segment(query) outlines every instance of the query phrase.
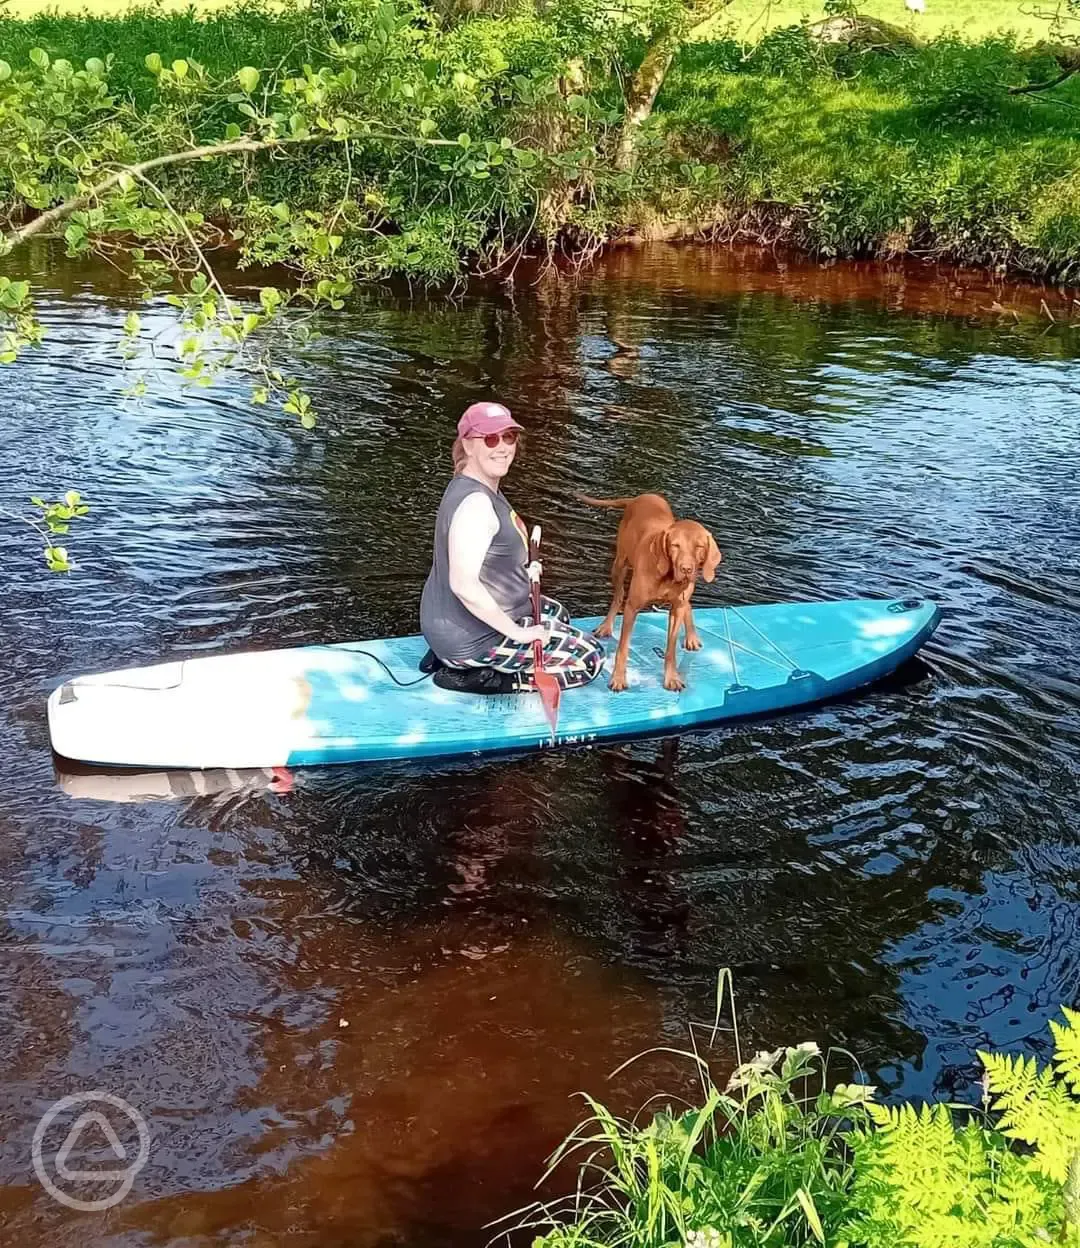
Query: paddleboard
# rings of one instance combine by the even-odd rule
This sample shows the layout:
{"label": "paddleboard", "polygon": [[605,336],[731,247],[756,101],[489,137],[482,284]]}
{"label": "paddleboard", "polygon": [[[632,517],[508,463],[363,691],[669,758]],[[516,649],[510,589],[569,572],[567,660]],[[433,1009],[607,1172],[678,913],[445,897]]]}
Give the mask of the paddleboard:
{"label": "paddleboard", "polygon": [[[688,687],[678,694],[663,689],[662,673],[668,616],[662,609],[639,614],[633,633],[626,691],[612,694],[607,683],[618,637],[606,641],[605,671],[588,686],[563,692],[556,738],[552,735],[536,694],[482,695],[442,690],[417,670],[427,644],[418,636],[210,656],[73,678],[54,690],[47,703],[52,748],[66,758],[104,765],[184,769],[289,767],[355,761],[447,757],[623,739],[782,711],[838,696],[885,676],[918,650],[939,624],[940,610],[929,600],[868,599],[693,609],[703,649],[678,652],[678,668]],[[597,617],[574,621],[588,631],[600,625]]]}

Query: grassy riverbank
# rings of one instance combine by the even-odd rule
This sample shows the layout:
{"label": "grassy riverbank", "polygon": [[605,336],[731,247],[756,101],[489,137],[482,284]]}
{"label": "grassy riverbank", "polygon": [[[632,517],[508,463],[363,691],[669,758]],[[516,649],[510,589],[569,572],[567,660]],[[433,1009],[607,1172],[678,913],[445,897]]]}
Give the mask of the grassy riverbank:
{"label": "grassy riverbank", "polygon": [[723,142],[728,153],[720,168],[721,233],[788,241],[829,256],[918,254],[1063,277],[1075,277],[1080,258],[1080,77],[1054,88],[1053,100],[1007,93],[1008,85],[1056,75],[1052,62],[1035,66],[1006,39],[971,44],[945,38],[904,56],[853,54],[822,65],[821,53],[796,30],[769,35],[743,63],[729,43],[700,44],[684,51],[657,106],[667,133],[707,155],[711,143]]}
{"label": "grassy riverbank", "polygon": [[[534,124],[528,113],[554,107],[537,85],[575,45],[555,6],[556,18],[525,15],[475,19],[426,33],[419,56],[435,57],[438,94],[421,116],[417,98],[415,16],[398,24],[401,100],[379,105],[379,125],[454,139],[460,131],[481,130],[489,161],[470,170],[469,178],[489,178],[484,196],[440,191],[437,168],[409,183],[395,164],[392,177],[376,152],[363,157],[365,200],[378,206],[359,227],[391,239],[352,276],[403,267],[440,278],[497,239],[504,255],[528,232],[592,244],[629,234],[786,242],[824,256],[916,254],[1069,280],[1080,266],[1080,74],[1045,93],[1010,94],[1009,87],[1055,78],[1059,66],[1006,36],[973,43],[948,35],[920,47],[869,51],[820,46],[802,26],[775,29],[752,45],[729,36],[691,43],[677,55],[645,128],[634,173],[614,173],[612,136],[622,106],[610,78],[595,68],[563,103],[563,118]],[[112,52],[107,85],[120,107],[139,114],[119,123],[148,144],[109,154],[114,161],[158,154],[163,133],[207,143],[247,123],[226,95],[235,73],[246,65],[260,70],[260,91],[274,90],[304,63],[333,72],[342,62],[331,41],[341,33],[302,7],[248,5],[202,13],[139,9],[118,17],[43,15],[23,21],[0,16],[0,49],[16,72],[28,66],[34,48],[77,65]],[[312,148],[268,179],[247,165],[226,171],[220,163],[191,166],[166,185],[175,207],[211,217],[253,193],[287,200],[290,206],[349,223],[348,197],[356,202],[357,182],[340,148]],[[545,160],[540,173],[511,183],[492,143],[532,148]],[[167,67],[179,58],[206,71],[169,89],[145,65],[150,51]],[[12,220],[17,216],[19,175],[0,162],[0,192]],[[101,112],[72,119],[73,140],[85,144],[80,125],[101,126]],[[1008,6],[989,4],[979,11],[983,25],[1007,19]],[[288,258],[285,243],[265,253],[269,259]],[[264,94],[265,109],[293,107]],[[42,207],[51,188],[36,192]]]}

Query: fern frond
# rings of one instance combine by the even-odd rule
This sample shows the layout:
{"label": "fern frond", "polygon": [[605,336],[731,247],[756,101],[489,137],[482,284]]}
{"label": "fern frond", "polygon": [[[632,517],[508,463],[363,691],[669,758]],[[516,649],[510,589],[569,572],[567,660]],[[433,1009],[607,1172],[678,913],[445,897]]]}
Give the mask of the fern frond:
{"label": "fern frond", "polygon": [[1037,1064],[1034,1057],[981,1054],[987,1071],[989,1089],[997,1098],[991,1107],[996,1111],[1008,1115],[1018,1111],[1034,1093],[1039,1075]]}
{"label": "fern frond", "polygon": [[1072,1091],[1080,1093],[1080,1012],[1065,1006],[1060,1007],[1066,1019],[1065,1025],[1052,1020],[1049,1025],[1055,1041],[1053,1063],[1060,1076]]}

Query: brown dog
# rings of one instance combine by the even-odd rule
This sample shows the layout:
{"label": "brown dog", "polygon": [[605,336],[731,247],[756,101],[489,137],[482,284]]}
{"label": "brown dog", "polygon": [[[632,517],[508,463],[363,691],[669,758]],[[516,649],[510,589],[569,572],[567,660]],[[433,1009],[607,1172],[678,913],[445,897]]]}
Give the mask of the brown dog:
{"label": "brown dog", "polygon": [[633,498],[603,499],[579,496],[586,504],[622,510],[611,574],[613,597],[607,616],[596,632],[599,637],[611,636],[616,615],[622,610],[623,623],[609,687],[616,692],[627,689],[626,670],[631,634],[637,613],[657,601],[670,605],[664,668],[664,688],[676,692],[686,687],[675,667],[676,640],[680,627],[685,627],[684,645],[687,650],[699,650],[702,644],[693,622],[690,603],[699,569],[708,583],[713,581],[722,555],[712,535],[697,521],[676,520],[668,502],[659,494],[644,494]]}

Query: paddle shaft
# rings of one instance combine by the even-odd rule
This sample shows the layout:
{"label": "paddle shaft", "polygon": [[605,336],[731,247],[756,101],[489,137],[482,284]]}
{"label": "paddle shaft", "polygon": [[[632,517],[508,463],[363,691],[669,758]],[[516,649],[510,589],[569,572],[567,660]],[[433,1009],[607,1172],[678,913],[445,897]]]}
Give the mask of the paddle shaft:
{"label": "paddle shaft", "polygon": [[[533,643],[534,665],[534,685],[541,698],[545,714],[551,727],[553,739],[556,735],[561,688],[556,678],[543,671],[543,642],[537,638]],[[535,525],[531,533],[530,540],[530,575],[534,622],[537,626],[542,624],[539,552],[541,532],[540,525]]]}
{"label": "paddle shaft", "polygon": [[[531,579],[531,596],[534,620],[534,624],[541,625],[543,621],[541,606],[541,597],[539,577]],[[543,671],[543,643],[537,638],[533,643],[534,663],[537,671]],[[530,561],[534,562],[538,560],[539,554],[539,545],[538,526],[535,526],[530,541]]]}

